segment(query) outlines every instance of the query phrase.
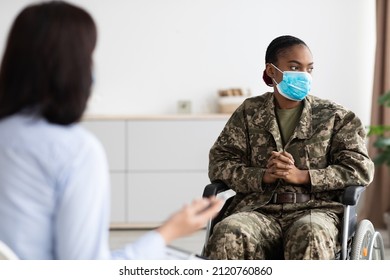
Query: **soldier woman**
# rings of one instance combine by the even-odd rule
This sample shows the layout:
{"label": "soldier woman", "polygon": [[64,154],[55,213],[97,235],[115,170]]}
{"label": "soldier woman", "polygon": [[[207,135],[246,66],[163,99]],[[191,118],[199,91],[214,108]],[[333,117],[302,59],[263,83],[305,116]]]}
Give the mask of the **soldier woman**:
{"label": "soldier woman", "polygon": [[206,247],[206,256],[213,259],[333,259],[340,248],[339,236],[341,215],[343,211],[340,196],[344,188],[351,185],[367,185],[373,180],[374,166],[367,153],[365,142],[365,130],[358,116],[345,108],[333,102],[309,95],[311,88],[313,65],[312,53],[303,41],[293,36],[280,36],[272,41],[266,50],[263,80],[274,90],[261,95],[249,98],[234,112],[210,151],[209,174],[211,181],[222,181],[237,193],[223,220],[216,225]]}

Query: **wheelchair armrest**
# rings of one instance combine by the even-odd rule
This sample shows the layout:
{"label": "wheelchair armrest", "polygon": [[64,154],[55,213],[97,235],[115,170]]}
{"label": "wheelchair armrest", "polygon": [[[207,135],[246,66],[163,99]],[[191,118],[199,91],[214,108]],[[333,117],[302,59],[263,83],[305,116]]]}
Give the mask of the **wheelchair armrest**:
{"label": "wheelchair armrest", "polygon": [[348,186],[345,190],[342,199],[342,203],[345,205],[352,205],[350,206],[356,205],[358,201],[361,194],[365,189],[365,187],[363,186]]}
{"label": "wheelchair armrest", "polygon": [[203,193],[203,197],[207,198],[208,197],[215,196],[220,193],[226,191],[230,189],[226,184],[221,181],[217,181],[211,183],[206,186]]}
{"label": "wheelchair armrest", "polygon": [[[212,235],[214,226],[220,221],[221,221],[225,213],[228,208],[234,197],[234,194],[231,194],[227,196],[230,198],[224,198],[225,202],[222,208],[219,212],[214,218],[209,220],[206,227],[206,237],[205,239],[206,241],[202,250],[202,256],[204,255],[205,247],[210,236]],[[221,193],[225,194],[232,190],[223,182],[219,180],[211,183],[205,186],[202,197],[207,198],[212,196],[216,196]]]}

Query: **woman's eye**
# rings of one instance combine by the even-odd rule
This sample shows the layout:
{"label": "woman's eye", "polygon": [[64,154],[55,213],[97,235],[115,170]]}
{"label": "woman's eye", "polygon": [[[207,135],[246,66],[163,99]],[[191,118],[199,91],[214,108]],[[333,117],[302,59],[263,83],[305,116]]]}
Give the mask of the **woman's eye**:
{"label": "woman's eye", "polygon": [[313,71],[313,68],[308,68],[307,72],[310,73],[314,72]]}
{"label": "woman's eye", "polygon": [[297,71],[300,69],[296,66],[292,66],[290,67],[291,71]]}

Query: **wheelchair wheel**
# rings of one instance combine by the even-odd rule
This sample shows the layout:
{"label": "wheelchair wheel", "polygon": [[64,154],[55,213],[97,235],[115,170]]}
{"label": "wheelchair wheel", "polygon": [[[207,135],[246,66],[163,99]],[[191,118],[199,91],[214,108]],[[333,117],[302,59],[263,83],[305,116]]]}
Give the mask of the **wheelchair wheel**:
{"label": "wheelchair wheel", "polygon": [[372,224],[369,220],[363,220],[358,223],[357,229],[352,241],[351,258],[353,260],[364,260],[379,259],[383,259],[383,241],[381,235],[377,232],[375,230]]}

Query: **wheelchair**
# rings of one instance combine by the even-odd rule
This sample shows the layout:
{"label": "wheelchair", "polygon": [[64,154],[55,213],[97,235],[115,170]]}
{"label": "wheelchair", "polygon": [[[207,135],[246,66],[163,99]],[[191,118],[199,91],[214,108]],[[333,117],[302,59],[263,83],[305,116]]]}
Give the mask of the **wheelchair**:
{"label": "wheelchair", "polygon": [[[341,238],[341,251],[336,254],[335,259],[346,260],[382,260],[385,258],[384,253],[384,244],[381,234],[375,230],[373,225],[369,220],[364,219],[358,222],[357,215],[357,207],[359,198],[365,189],[363,186],[350,186],[345,189],[342,199],[342,202],[344,206],[343,222]],[[211,220],[206,224],[206,236],[204,246],[201,253],[204,257],[205,247],[207,242],[213,231],[215,224],[222,220],[224,213],[232,201],[235,194],[227,185],[220,181],[206,185],[202,197],[221,196],[229,196],[219,213]]]}

